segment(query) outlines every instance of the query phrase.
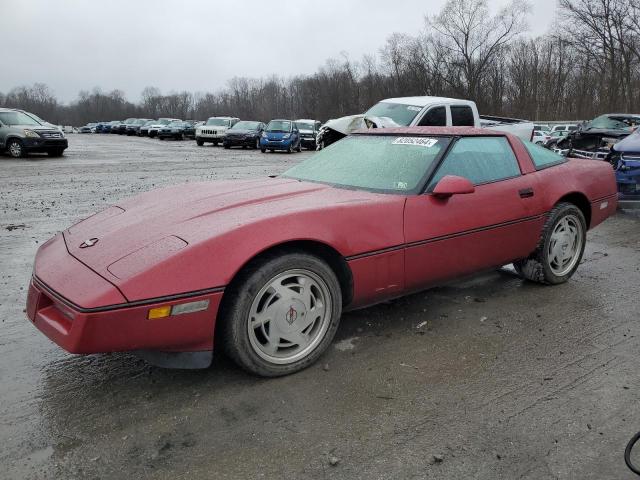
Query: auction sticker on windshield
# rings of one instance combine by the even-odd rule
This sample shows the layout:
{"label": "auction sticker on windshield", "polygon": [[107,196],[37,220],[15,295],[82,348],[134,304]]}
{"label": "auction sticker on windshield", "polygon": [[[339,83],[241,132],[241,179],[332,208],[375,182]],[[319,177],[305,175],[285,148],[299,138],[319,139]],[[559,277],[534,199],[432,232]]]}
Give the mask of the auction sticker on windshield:
{"label": "auction sticker on windshield", "polygon": [[433,138],[411,137],[399,137],[392,143],[395,145],[412,145],[425,147],[430,148],[437,144],[438,140]]}

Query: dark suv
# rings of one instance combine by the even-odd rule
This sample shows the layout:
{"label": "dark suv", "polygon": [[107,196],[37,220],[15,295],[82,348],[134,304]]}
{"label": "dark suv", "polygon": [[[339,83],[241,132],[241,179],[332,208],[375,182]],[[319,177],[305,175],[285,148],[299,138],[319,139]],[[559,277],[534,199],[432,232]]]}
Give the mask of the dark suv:
{"label": "dark suv", "polygon": [[51,156],[57,157],[62,156],[64,151],[69,146],[63,132],[48,124],[44,124],[26,112],[14,109],[0,108],[0,152],[5,151],[15,158],[23,157],[30,153],[47,153]]}

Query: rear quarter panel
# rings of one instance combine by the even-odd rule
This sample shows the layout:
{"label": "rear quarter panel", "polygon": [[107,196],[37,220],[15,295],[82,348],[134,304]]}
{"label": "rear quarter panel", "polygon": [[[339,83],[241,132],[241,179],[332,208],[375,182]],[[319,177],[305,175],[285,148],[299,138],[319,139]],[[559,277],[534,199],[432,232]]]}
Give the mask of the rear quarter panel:
{"label": "rear quarter panel", "polygon": [[614,171],[609,163],[597,160],[569,159],[566,163],[544,169],[539,171],[540,185],[543,191],[543,207],[548,212],[564,197],[571,194],[583,194],[588,200],[591,207],[591,220],[588,228],[593,228],[615,213],[617,206],[617,188]]}

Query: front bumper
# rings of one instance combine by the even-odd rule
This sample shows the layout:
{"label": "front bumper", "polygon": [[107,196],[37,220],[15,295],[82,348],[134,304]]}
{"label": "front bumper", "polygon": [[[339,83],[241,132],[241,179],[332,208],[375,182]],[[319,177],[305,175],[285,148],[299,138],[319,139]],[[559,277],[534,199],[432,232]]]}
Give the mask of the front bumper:
{"label": "front bumper", "polygon": [[68,148],[68,140],[65,138],[50,139],[44,138],[36,138],[26,137],[23,141],[23,145],[27,152],[45,152],[52,149],[56,149],[60,148],[64,149]]}
{"label": "front bumper", "polygon": [[273,150],[288,150],[292,145],[292,139],[280,140],[273,140],[269,139],[261,138],[260,144],[262,148]]}
{"label": "front bumper", "polygon": [[255,147],[258,136],[242,137],[234,137],[226,136],[224,139],[224,146],[248,146]]}
{"label": "front bumper", "polygon": [[[29,285],[26,313],[33,325],[55,343],[70,353],[83,354],[129,351],[180,352],[195,352],[212,351],[215,321],[222,296],[222,288],[133,302],[129,302],[115,286],[88,268],[68,253],[62,236],[58,235],[41,247],[36,257],[33,276]],[[176,305],[208,299],[209,303],[206,310],[148,320],[148,311],[154,307]]]}

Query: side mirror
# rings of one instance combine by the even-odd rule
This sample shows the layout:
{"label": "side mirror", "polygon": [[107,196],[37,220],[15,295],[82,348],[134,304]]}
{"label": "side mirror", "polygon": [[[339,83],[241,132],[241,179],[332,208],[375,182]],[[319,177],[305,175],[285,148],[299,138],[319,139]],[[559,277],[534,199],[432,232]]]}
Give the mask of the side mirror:
{"label": "side mirror", "polygon": [[432,193],[437,198],[445,199],[454,195],[465,194],[470,194],[475,192],[475,188],[472,182],[466,178],[452,175],[445,175],[436,185]]}

